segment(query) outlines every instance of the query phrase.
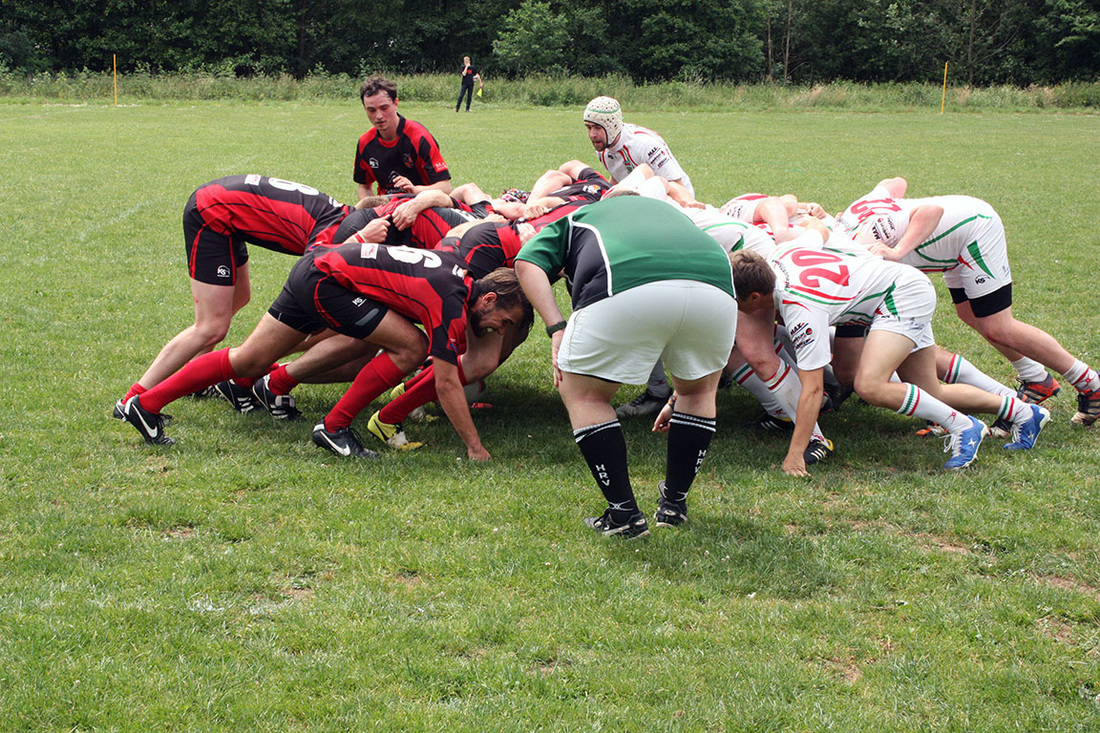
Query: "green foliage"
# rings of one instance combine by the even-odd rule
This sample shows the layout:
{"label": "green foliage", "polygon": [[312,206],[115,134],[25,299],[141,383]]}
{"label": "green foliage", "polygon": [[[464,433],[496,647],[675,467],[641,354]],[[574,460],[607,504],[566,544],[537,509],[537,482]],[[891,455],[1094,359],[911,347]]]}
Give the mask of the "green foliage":
{"label": "green foliage", "polygon": [[566,70],[565,54],[571,42],[568,30],[568,22],[565,15],[553,11],[549,2],[541,2],[537,0],[525,0],[519,7],[509,12],[505,19],[503,28],[493,46],[494,54],[503,69],[515,75],[560,73]]}
{"label": "green foliage", "polygon": [[476,3],[400,0],[365,7],[359,0],[152,1],[128,0],[7,0],[0,5],[0,63],[27,73],[109,69],[114,54],[124,71],[191,72],[226,69],[239,76],[288,73],[298,79],[320,70],[357,76],[381,70],[405,74],[455,72],[462,56],[468,54],[487,76],[566,73],[585,76],[626,74],[636,81],[778,81],[805,84],[843,80],[862,82],[935,81],[947,61],[959,79],[970,85],[1010,84],[1023,85],[1100,80],[1100,10],[1089,0],[865,0],[615,0],[579,5],[561,0],[486,0]]}

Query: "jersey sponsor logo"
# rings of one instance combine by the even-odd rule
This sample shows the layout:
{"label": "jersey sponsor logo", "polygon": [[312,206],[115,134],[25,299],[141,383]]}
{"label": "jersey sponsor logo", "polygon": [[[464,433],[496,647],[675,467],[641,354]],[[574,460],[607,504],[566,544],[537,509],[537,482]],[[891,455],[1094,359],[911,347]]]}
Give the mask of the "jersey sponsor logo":
{"label": "jersey sponsor logo", "polygon": [[441,172],[447,170],[447,167],[444,161],[439,161],[434,164],[434,168],[436,172]]}
{"label": "jersey sponsor logo", "polygon": [[245,184],[253,186],[257,185],[262,181],[262,176],[255,174],[247,174],[245,180]]}
{"label": "jersey sponsor logo", "polygon": [[372,157],[368,160],[368,164],[372,170],[377,170],[379,167],[379,162],[376,158]]}
{"label": "jersey sponsor logo", "polygon": [[226,265],[218,265],[216,272],[216,276],[220,278],[231,278],[231,272],[230,268]]}
{"label": "jersey sponsor logo", "polygon": [[376,259],[377,257],[379,246],[377,243],[365,243],[361,246],[360,257],[363,259]]}
{"label": "jersey sponsor logo", "polygon": [[807,327],[804,332],[796,337],[792,335],[792,344],[795,350],[800,350],[805,349],[812,345],[815,341],[814,332],[812,328]]}
{"label": "jersey sponsor logo", "polygon": [[352,306],[358,307],[362,305],[366,302],[366,299],[361,297],[357,297],[352,300]]}
{"label": "jersey sponsor logo", "polygon": [[404,166],[411,169],[413,166],[413,162],[412,155],[408,153],[404,153],[402,157],[402,161]]}

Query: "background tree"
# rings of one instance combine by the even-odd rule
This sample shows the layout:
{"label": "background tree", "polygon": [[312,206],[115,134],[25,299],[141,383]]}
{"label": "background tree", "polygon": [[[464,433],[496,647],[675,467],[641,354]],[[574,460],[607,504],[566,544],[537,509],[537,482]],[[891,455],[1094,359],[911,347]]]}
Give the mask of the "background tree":
{"label": "background tree", "polygon": [[525,0],[520,7],[509,12],[504,21],[503,27],[493,45],[493,51],[496,59],[504,69],[513,74],[548,73],[565,71],[568,67],[568,57],[565,50],[571,45],[571,38],[568,32],[568,22],[565,15],[554,11],[549,3],[536,0]]}

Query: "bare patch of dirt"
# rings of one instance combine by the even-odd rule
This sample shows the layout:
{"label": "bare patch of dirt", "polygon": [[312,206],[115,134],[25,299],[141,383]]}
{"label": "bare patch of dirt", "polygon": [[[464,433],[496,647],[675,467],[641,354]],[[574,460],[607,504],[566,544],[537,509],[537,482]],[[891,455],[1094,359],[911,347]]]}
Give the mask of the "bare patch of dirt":
{"label": "bare patch of dirt", "polygon": [[1100,589],[1090,585],[1073,579],[1056,576],[1033,574],[1034,579],[1042,584],[1056,587],[1064,590],[1068,590],[1085,595],[1095,601],[1100,602]]}

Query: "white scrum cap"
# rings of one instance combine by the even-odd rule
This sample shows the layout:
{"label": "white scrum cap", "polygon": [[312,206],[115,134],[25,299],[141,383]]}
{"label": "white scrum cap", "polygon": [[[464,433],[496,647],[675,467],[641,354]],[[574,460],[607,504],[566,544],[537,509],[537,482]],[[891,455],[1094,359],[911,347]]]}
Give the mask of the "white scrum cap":
{"label": "white scrum cap", "polygon": [[618,101],[613,98],[605,96],[595,98],[588,103],[584,112],[584,121],[595,124],[603,128],[606,133],[608,145],[612,144],[622,131],[622,112]]}

